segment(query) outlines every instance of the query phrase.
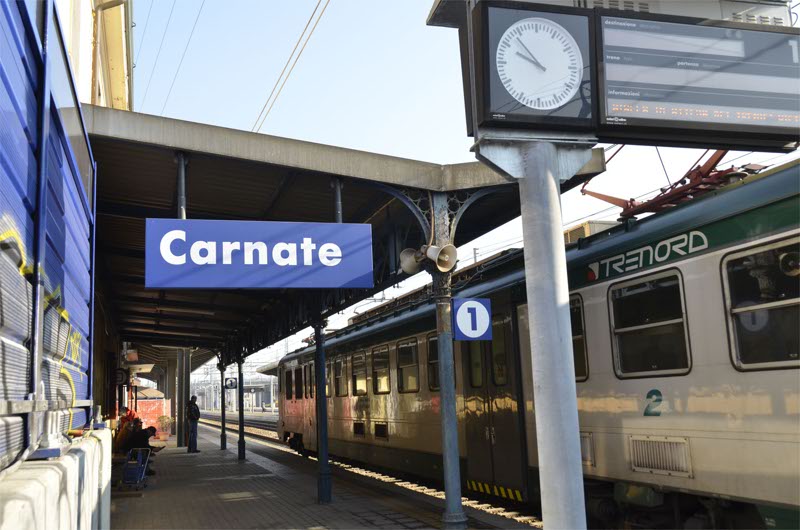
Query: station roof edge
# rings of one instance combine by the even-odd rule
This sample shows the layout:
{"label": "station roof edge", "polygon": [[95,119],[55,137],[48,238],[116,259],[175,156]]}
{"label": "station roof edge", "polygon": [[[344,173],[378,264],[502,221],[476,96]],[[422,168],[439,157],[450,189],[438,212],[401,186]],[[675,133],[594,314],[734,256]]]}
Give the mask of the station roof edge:
{"label": "station roof edge", "polygon": [[199,153],[323,173],[332,175],[435,191],[443,191],[509,184],[503,177],[477,161],[452,164],[439,164],[283,137],[268,135],[229,128],[146,114],[113,109],[86,104],[83,109],[89,135],[124,142],[149,145],[191,153]]}

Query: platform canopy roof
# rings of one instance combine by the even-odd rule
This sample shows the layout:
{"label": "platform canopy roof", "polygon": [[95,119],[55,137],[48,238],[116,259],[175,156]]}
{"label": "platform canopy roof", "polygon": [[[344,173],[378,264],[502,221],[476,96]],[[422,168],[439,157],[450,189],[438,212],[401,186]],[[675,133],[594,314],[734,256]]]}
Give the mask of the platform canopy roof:
{"label": "platform canopy roof", "polygon": [[[426,244],[422,226],[430,191],[451,191],[455,203],[466,199],[474,190],[491,188],[493,192],[476,201],[461,218],[456,235],[456,246],[473,239],[519,215],[517,187],[478,163],[442,165],[88,105],[83,110],[97,167],[97,290],[121,340],[134,342],[142,360],[162,363],[179,348],[193,348],[193,370],[222,350],[228,364],[240,353],[250,354],[291,335],[313,323],[401,280],[397,258],[402,249]],[[342,179],[343,222],[372,224],[375,289],[319,290],[156,290],[144,288],[144,254],[145,218],[177,218],[177,152],[188,157],[186,176],[188,219],[219,219],[334,222],[334,179]],[[602,171],[602,152],[569,186]],[[422,216],[413,214],[409,204],[421,206]]]}

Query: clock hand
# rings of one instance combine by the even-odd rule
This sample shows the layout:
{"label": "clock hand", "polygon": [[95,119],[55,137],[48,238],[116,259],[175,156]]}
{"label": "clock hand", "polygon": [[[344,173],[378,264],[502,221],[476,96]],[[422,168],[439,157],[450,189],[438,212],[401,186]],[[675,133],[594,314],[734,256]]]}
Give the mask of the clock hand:
{"label": "clock hand", "polygon": [[543,71],[546,71],[546,68],[533,58],[529,58],[529,57],[517,51],[516,54],[517,55],[523,59],[529,62]]}
{"label": "clock hand", "polygon": [[[516,39],[524,49],[527,53],[534,64],[535,64],[544,71],[548,70],[539,62],[528,48],[524,43],[518,36]],[[518,53],[518,55],[522,55],[520,54]]]}

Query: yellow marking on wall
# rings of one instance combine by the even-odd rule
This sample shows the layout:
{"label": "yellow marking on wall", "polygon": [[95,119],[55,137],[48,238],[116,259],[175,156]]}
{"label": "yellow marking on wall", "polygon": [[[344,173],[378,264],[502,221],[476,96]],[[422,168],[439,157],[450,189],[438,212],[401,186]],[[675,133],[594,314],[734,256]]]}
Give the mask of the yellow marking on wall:
{"label": "yellow marking on wall", "polygon": [[494,486],[494,495],[496,496],[498,495],[498,491],[497,486]]}
{"label": "yellow marking on wall", "polygon": [[478,482],[477,484],[478,484],[479,491],[482,493],[484,493],[484,489],[482,483]]}
{"label": "yellow marking on wall", "polygon": [[12,228],[0,233],[0,242],[9,239],[13,239],[18,245],[21,256],[21,262],[18,268],[21,275],[25,276],[33,271],[28,266],[26,260],[26,251],[24,242],[19,232],[16,229]]}
{"label": "yellow marking on wall", "polygon": [[522,501],[523,499],[519,490],[515,490],[516,492],[516,497],[518,501]]}
{"label": "yellow marking on wall", "polygon": [[505,488],[501,486],[499,488],[501,495],[503,498],[507,498],[505,490]]}

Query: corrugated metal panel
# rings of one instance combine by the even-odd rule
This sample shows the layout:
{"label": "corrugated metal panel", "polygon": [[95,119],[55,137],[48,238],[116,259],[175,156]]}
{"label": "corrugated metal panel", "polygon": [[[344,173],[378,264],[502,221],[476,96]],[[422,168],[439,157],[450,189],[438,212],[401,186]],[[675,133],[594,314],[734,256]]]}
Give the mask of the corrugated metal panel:
{"label": "corrugated metal panel", "polygon": [[[44,289],[42,334],[41,389],[50,410],[62,410],[61,430],[86,425],[88,409],[80,409],[77,402],[90,399],[90,351],[92,278],[91,273],[92,216],[90,212],[91,199],[84,188],[93,182],[91,155],[87,145],[71,78],[55,23],[50,23],[51,68],[52,92],[41,96],[38,85],[42,55],[35,37],[26,31],[27,9],[23,3],[0,2],[0,414],[12,412],[17,414],[0,416],[0,469],[15,460],[27,443],[27,415],[18,412],[31,410],[32,376],[35,372],[29,347],[33,334],[34,296],[33,277],[36,272],[41,273]],[[37,189],[39,171],[44,170],[46,213],[43,218],[44,260],[38,265],[35,260]],[[46,150],[37,149],[40,104],[42,96],[55,102],[48,119]],[[78,145],[78,153],[70,143]]]}
{"label": "corrugated metal panel", "polygon": [[[32,303],[32,286],[26,274],[32,271],[34,230],[32,211],[35,203],[37,166],[36,155],[36,127],[37,105],[36,93],[38,74],[36,57],[27,40],[17,4],[2,2],[0,6],[0,382],[0,401],[4,402],[3,410],[13,407],[15,401],[24,401],[30,392],[31,358],[27,343],[31,335]],[[0,416],[0,469],[12,462],[24,448],[25,434],[25,422],[22,416]]]}

